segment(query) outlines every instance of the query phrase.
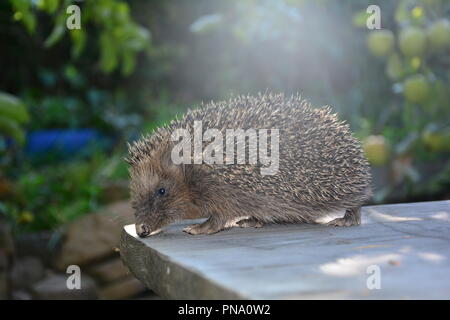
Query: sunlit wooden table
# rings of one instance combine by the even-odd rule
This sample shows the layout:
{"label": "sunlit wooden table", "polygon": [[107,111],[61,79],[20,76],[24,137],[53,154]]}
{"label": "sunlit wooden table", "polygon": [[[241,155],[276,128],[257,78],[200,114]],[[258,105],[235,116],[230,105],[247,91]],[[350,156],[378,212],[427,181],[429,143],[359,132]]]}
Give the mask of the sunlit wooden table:
{"label": "sunlit wooden table", "polygon": [[182,228],[193,221],[186,221],[170,226],[160,234],[144,239],[137,237],[133,225],[124,226],[120,249],[122,258],[133,274],[163,298],[182,299],[450,299],[450,201],[429,202],[363,207],[362,225],[355,227],[331,227],[319,225],[267,225],[259,229],[245,229],[235,228],[212,235],[194,236],[182,232]]}

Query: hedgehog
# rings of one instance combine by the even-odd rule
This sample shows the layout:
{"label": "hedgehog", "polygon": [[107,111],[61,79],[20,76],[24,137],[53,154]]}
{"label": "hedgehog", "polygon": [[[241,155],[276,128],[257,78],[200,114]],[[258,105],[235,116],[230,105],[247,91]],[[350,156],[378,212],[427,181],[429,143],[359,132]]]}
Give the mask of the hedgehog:
{"label": "hedgehog", "polygon": [[[134,210],[137,236],[144,237],[156,234],[169,224],[180,220],[206,218],[202,223],[190,225],[183,230],[191,235],[211,234],[233,227],[251,227],[258,228],[269,223],[316,223],[331,213],[342,211],[343,215],[324,224],[332,226],[350,226],[359,225],[361,221],[361,206],[372,196],[370,170],[360,143],[352,134],[348,125],[333,113],[331,107],[314,108],[298,94],[286,97],[282,94],[265,93],[254,96],[237,96],[223,102],[211,102],[196,109],[189,109],[184,115],[157,129],[128,146],[129,153],[126,159],[129,165],[131,204]],[[227,143],[227,133],[241,128],[246,135],[231,147],[221,148],[220,143]],[[265,155],[277,156],[276,170],[270,174],[264,172],[269,163],[261,156],[264,145],[268,150]],[[195,138],[196,123],[200,134],[206,134],[208,129],[214,130],[209,140],[204,138],[192,149],[192,142]],[[261,132],[258,148],[249,148],[255,132]],[[244,145],[245,157],[239,159],[236,150]],[[214,161],[204,161],[208,149]],[[173,136],[181,130],[191,136]],[[215,148],[208,148],[213,142],[214,136]],[[183,162],[178,161],[182,154]]]}

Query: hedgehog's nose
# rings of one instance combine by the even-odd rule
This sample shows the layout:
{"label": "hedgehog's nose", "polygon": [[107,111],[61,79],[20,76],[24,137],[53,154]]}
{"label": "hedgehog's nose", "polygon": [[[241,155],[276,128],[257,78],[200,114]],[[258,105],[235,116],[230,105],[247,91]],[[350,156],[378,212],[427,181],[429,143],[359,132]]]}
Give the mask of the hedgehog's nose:
{"label": "hedgehog's nose", "polygon": [[142,238],[147,237],[150,233],[149,227],[144,224],[136,224],[136,232],[138,235],[138,236]]}

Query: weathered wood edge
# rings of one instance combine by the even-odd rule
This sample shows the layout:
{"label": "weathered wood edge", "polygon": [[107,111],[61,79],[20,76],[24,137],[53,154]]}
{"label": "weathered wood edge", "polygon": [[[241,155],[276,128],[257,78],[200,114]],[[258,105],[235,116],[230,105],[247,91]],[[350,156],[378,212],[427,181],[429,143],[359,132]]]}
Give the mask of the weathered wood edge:
{"label": "weathered wood edge", "polygon": [[[133,266],[132,273],[162,297],[172,299],[253,299],[258,298],[240,291],[235,292],[233,289],[229,289],[224,285],[216,283],[213,279],[207,278],[194,268],[181,265],[169,257],[152,248],[146,244],[146,240],[143,241],[135,236],[131,229],[127,231],[126,227],[132,227],[132,224],[123,228],[122,233],[122,238],[120,243],[122,259],[129,267]],[[419,210],[414,210],[414,205],[422,203],[407,203],[405,204],[397,204],[381,205],[384,207],[395,207],[400,206],[415,213],[411,216],[418,216],[417,212],[424,213],[424,207]],[[437,205],[446,205],[450,204],[450,200],[432,202]],[[382,220],[375,219],[372,217],[369,219],[371,223],[384,224]],[[370,206],[363,209],[372,209],[380,206]],[[374,214],[366,212],[365,216],[371,216]]]}
{"label": "weathered wood edge", "polygon": [[200,300],[219,299],[248,299],[248,298],[238,294],[200,275],[195,271],[180,265],[171,260],[170,258],[147,246],[142,242],[131,236],[123,227],[122,231],[120,245],[120,253],[122,260],[134,276],[140,280],[149,288],[155,292],[161,297],[167,299],[196,299]]}

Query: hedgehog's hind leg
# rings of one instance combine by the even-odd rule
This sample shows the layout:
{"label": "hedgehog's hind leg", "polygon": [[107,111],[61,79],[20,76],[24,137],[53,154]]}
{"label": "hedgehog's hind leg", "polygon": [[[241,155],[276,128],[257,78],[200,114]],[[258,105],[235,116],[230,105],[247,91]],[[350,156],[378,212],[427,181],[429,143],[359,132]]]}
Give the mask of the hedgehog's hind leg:
{"label": "hedgehog's hind leg", "polygon": [[236,223],[239,227],[244,228],[250,227],[259,228],[263,226],[264,224],[263,222],[252,217],[249,218],[241,220]]}
{"label": "hedgehog's hind leg", "polygon": [[337,226],[349,226],[360,225],[361,221],[361,207],[357,207],[355,208],[347,209],[343,218],[337,218],[327,223],[326,225]]}

